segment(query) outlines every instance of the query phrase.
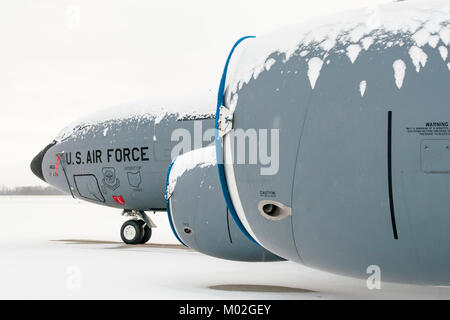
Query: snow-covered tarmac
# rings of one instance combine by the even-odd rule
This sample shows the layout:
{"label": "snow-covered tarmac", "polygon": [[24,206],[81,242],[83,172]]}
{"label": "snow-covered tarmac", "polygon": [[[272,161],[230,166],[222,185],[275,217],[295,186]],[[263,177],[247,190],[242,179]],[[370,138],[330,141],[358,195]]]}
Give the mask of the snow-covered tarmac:
{"label": "snow-covered tarmac", "polygon": [[0,197],[0,298],[65,299],[93,298],[120,299],[393,299],[450,299],[450,287],[429,287],[383,283],[381,290],[369,290],[366,286],[366,281],[344,277],[310,269],[290,262],[266,263],[241,263],[222,260],[206,256],[178,246],[176,240],[172,234],[165,213],[158,213],[152,217],[158,226],[154,231],[150,244],[141,246],[125,246],[120,242],[119,230],[125,219],[118,210],[95,205],[65,197]]}

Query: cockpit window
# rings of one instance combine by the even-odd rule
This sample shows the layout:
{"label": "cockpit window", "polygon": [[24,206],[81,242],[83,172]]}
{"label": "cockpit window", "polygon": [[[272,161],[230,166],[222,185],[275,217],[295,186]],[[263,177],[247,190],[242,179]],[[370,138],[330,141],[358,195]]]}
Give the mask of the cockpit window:
{"label": "cockpit window", "polygon": [[101,192],[96,176],[91,174],[86,174],[84,175],[74,175],[75,185],[80,196],[88,200],[100,202],[106,202]]}
{"label": "cockpit window", "polygon": [[74,125],[70,125],[61,130],[58,134],[56,140],[59,141],[63,141],[67,139],[72,135],[83,130],[90,128],[93,125],[89,124],[86,124],[82,123],[84,124],[80,124],[73,126]]}

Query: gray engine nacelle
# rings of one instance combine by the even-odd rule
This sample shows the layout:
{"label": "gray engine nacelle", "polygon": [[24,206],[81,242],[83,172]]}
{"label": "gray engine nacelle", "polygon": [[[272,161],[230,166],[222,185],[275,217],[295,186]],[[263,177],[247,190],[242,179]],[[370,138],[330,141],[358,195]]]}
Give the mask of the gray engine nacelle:
{"label": "gray engine nacelle", "polygon": [[227,210],[227,206],[220,189],[215,151],[215,147],[206,147],[185,154],[176,158],[169,169],[167,191],[168,205],[167,209],[171,225],[176,236],[185,245],[199,252],[215,257],[229,260],[255,262],[278,261],[282,259],[246,238],[238,228]]}
{"label": "gray engine nacelle", "polygon": [[[450,285],[450,107],[450,78],[448,54],[450,39],[450,5],[448,1],[407,2],[389,4],[331,17],[255,39],[246,39],[236,47],[224,75],[225,101],[216,114],[223,145],[225,189],[242,224],[251,236],[267,249],[284,258],[328,271],[364,278],[378,267],[383,280],[427,284]],[[249,143],[242,148],[242,142],[256,140],[258,149]],[[249,139],[235,139],[239,132]],[[269,146],[261,149],[265,141]]]}

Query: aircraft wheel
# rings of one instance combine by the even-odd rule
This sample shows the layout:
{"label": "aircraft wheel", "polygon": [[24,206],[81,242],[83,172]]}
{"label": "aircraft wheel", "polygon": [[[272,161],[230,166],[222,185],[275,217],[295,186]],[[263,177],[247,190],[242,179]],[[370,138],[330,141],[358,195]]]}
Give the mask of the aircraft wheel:
{"label": "aircraft wheel", "polygon": [[128,220],[122,225],[121,230],[121,237],[123,242],[127,244],[132,244],[132,245],[141,243],[141,241],[144,235],[144,231],[141,225],[138,221],[134,220]]}
{"label": "aircraft wheel", "polygon": [[[138,221],[143,229],[143,236],[140,242],[140,244],[144,244],[148,242],[150,240],[152,233],[152,229],[147,225],[145,225],[145,223],[143,220],[138,220]],[[145,226],[144,228],[144,224]]]}

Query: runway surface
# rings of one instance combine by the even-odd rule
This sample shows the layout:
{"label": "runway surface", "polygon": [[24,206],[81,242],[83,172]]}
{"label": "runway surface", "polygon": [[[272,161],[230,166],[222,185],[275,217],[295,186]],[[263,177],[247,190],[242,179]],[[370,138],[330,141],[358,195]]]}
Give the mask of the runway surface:
{"label": "runway surface", "polygon": [[354,279],[315,270],[290,262],[258,263],[245,263],[226,261],[206,256],[181,246],[171,233],[165,212],[150,215],[157,225],[149,244],[128,247],[120,241],[119,230],[126,218],[120,216],[120,210],[102,207],[65,197],[18,197],[0,197],[0,299],[20,298],[43,299],[53,298],[60,299],[265,299],[450,299],[450,287],[431,287],[395,284],[382,282],[381,290],[368,290],[364,279]]}

